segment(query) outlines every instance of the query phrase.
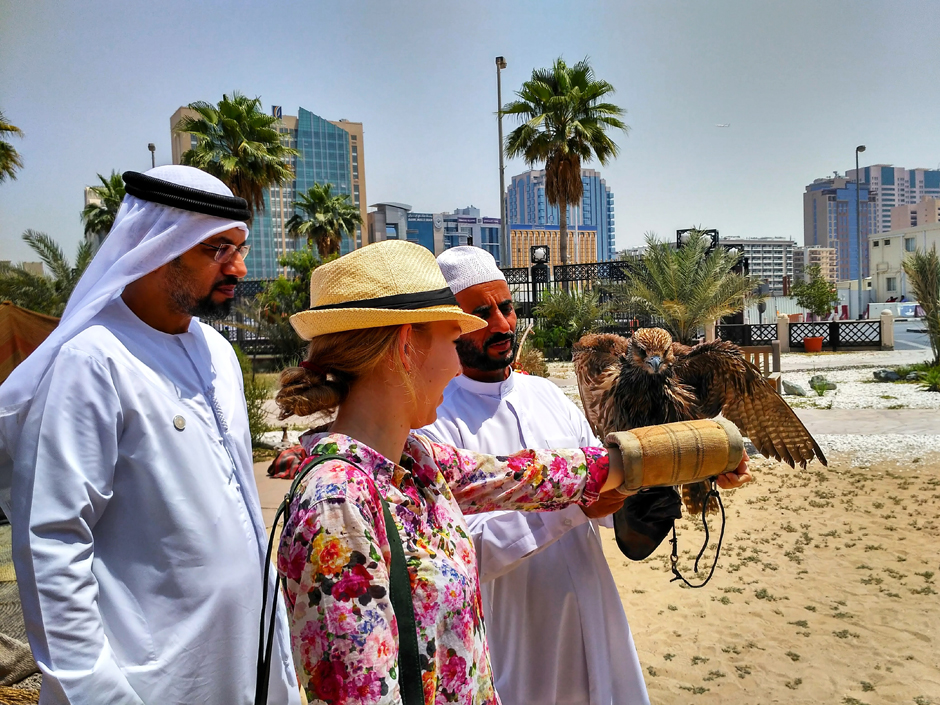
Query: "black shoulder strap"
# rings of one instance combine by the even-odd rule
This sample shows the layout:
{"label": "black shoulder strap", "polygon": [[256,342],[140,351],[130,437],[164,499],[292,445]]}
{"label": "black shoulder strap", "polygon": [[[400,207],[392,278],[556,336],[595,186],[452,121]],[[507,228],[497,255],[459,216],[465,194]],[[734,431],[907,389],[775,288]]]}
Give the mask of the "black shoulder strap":
{"label": "black shoulder strap", "polygon": [[[424,705],[424,698],[417,637],[417,629],[410,583],[402,542],[387,501],[376,487],[383,509],[383,517],[391,552],[390,581],[390,599],[399,629],[399,681],[403,705]],[[294,479],[288,492],[278,508],[269,538],[265,561],[262,608],[257,671],[255,705],[267,705],[267,698],[276,619],[276,598],[281,579],[276,573],[271,616],[265,641],[265,616],[268,600],[268,579],[277,524],[283,518],[286,524],[289,507],[300,484],[311,470],[322,463],[331,460],[339,460],[355,467],[372,480],[368,473],[344,456],[333,454],[316,457],[302,469]]]}

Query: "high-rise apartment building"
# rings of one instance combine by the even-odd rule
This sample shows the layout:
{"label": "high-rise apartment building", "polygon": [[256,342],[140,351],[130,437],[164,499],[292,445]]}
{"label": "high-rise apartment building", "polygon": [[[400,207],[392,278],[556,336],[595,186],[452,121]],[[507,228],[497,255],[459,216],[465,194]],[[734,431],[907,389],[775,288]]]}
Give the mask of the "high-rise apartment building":
{"label": "high-rise apartment building", "polygon": [[793,277],[793,251],[796,246],[796,241],[780,238],[727,238],[721,237],[720,244],[727,247],[740,248],[748,262],[749,274],[757,278],[768,285],[771,294],[782,295],[784,288],[784,277]]}
{"label": "high-rise apartment building", "polygon": [[[817,179],[807,187],[803,195],[804,207],[804,235],[803,246],[808,247],[835,248],[839,280],[858,279],[858,237],[856,227],[856,184],[844,177],[834,176],[829,178]],[[858,206],[861,217],[862,263],[863,276],[868,276],[868,257],[869,208],[875,204],[870,203],[868,189],[863,186],[858,192],[860,196]]]}
{"label": "high-rise apartment building", "polygon": [[767,285],[772,294],[782,294],[784,286],[784,277],[792,277],[793,250],[796,246],[796,241],[782,238],[734,238],[722,237],[720,242],[723,247],[741,249],[743,258],[747,261],[748,273]]}
{"label": "high-rise apartment building", "polygon": [[[926,198],[940,198],[940,171],[922,168],[910,169],[890,165],[878,164],[859,169],[860,184],[863,190],[868,189],[874,203],[869,216],[869,231],[873,234],[885,232],[892,229],[891,210],[900,205],[916,204]],[[846,173],[846,178],[852,181],[857,181],[856,172],[853,168]]]}
{"label": "high-rise apartment building", "polygon": [[[582,169],[581,175],[584,192],[580,203],[567,205],[568,226],[570,230],[581,229],[593,230],[596,241],[596,261],[606,261],[612,259],[616,254],[614,211],[614,195],[598,171],[591,169]],[[550,205],[545,195],[545,170],[531,170],[513,177],[506,194],[507,204],[506,211],[510,229],[522,226],[529,228],[540,226],[558,226],[560,214],[557,206]],[[527,253],[525,259],[520,263],[513,257],[513,266],[527,266],[529,257]],[[586,262],[593,261],[589,258],[580,260]],[[514,254],[517,247],[511,245]]]}
{"label": "high-rise apartment building", "polygon": [[837,262],[836,248],[818,247],[797,247],[793,249],[792,258],[793,267],[792,282],[806,281],[808,269],[816,264],[820,267],[821,275],[827,280],[834,283],[839,280]]}
{"label": "high-rise apartment building", "polygon": [[[286,230],[285,224],[294,213],[293,202],[316,183],[330,183],[334,194],[347,194],[352,204],[359,208],[363,221],[354,234],[343,237],[339,251],[344,254],[362,245],[362,230],[367,219],[366,183],[362,124],[345,120],[328,121],[301,107],[297,116],[281,116],[281,107],[274,106],[271,113],[279,117],[278,129],[285,145],[297,149],[301,155],[289,159],[296,178],[280,187],[272,187],[264,193],[264,211],[256,213],[250,226],[251,255],[246,261],[248,272],[247,279],[274,279],[282,272],[277,260],[285,253],[307,245],[296,241]],[[195,114],[187,108],[181,107],[171,116],[171,142],[173,163],[179,165],[182,153],[195,146],[195,136],[173,132],[173,127],[184,117]]]}
{"label": "high-rise apartment building", "polygon": [[940,222],[940,199],[928,197],[915,204],[900,205],[891,209],[891,231]]}

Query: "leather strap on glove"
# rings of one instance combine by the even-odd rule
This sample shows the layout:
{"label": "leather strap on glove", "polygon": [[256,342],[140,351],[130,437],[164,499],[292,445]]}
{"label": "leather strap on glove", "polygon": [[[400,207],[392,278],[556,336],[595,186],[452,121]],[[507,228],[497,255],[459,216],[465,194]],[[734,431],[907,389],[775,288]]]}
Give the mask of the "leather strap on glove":
{"label": "leather strap on glove", "polygon": [[630,494],[647,487],[676,486],[701,481],[734,470],[739,465],[744,453],[743,438],[735,425],[723,418],[689,421],[640,428],[608,434],[605,440],[611,454],[619,450],[624,470],[624,483],[618,489],[621,493]]}

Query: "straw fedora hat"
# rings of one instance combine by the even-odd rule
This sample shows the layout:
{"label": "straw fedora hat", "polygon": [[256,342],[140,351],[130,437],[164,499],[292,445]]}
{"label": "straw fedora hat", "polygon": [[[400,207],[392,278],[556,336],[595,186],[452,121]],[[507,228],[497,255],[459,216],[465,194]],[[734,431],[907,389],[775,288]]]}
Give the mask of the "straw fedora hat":
{"label": "straw fedora hat", "polygon": [[292,315],[290,321],[295,331],[305,340],[324,334],[368,328],[437,321],[452,320],[459,324],[464,334],[487,326],[484,320],[461,311],[433,255],[427,248],[406,241],[388,240],[360,248],[312,271],[310,286],[311,308]]}

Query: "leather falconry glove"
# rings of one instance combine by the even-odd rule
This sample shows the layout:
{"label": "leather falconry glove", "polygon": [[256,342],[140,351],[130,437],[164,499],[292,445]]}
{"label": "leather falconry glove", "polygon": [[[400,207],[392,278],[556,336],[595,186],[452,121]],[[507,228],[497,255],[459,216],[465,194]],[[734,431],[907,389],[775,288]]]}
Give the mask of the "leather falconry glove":
{"label": "leather falconry glove", "polygon": [[735,470],[743,458],[744,450],[743,438],[735,425],[725,418],[681,422],[640,428],[608,434],[605,441],[610,453],[620,452],[624,471],[624,482],[617,490],[630,495],[643,488],[681,485],[698,482]]}

